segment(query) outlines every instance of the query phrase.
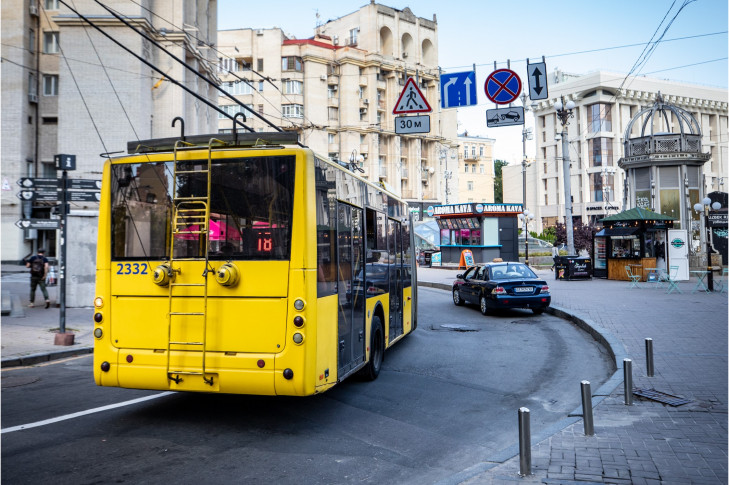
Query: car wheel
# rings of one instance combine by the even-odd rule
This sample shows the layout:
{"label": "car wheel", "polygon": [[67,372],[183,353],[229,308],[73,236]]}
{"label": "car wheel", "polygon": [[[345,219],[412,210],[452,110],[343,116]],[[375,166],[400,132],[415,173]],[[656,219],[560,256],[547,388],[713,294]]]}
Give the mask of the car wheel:
{"label": "car wheel", "polygon": [[379,316],[374,316],[372,321],[370,353],[370,359],[367,365],[362,369],[361,373],[364,379],[371,381],[375,380],[379,374],[384,358],[384,341],[382,325]]}
{"label": "car wheel", "polygon": [[487,315],[488,314],[490,310],[488,306],[487,299],[485,295],[480,296],[480,310],[483,315]]}
{"label": "car wheel", "polygon": [[534,314],[539,315],[543,314],[545,310],[545,308],[533,308],[531,309]]}
{"label": "car wheel", "polygon": [[457,289],[453,289],[453,301],[456,306],[461,306],[463,305],[463,301],[460,296],[459,290]]}

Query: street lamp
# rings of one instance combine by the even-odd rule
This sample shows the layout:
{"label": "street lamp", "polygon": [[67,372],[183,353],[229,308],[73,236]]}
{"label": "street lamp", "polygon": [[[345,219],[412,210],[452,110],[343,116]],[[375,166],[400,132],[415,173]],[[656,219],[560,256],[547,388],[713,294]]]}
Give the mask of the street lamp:
{"label": "street lamp", "polygon": [[602,179],[603,183],[603,196],[605,207],[605,213],[608,214],[609,210],[612,206],[610,203],[610,196],[611,188],[608,183],[609,180],[608,176],[613,176],[616,172],[616,167],[610,166],[604,166],[601,170]]}
{"label": "street lamp", "polygon": [[528,210],[524,209],[523,213],[518,214],[518,218],[524,222],[525,247],[525,263],[528,267],[529,264],[528,245],[528,239],[529,235],[528,230],[528,223],[534,219],[534,214],[529,212]]}
{"label": "street lamp", "polygon": [[707,278],[707,286],[709,291],[713,291],[713,270],[711,260],[710,228],[709,223],[709,209],[718,210],[721,208],[721,204],[717,201],[712,203],[710,197],[705,197],[701,202],[694,205],[694,210],[698,213],[704,212],[704,221],[706,232],[706,246],[707,268],[708,273]]}
{"label": "street lamp", "polygon": [[568,255],[575,255],[574,246],[572,211],[571,184],[570,175],[569,146],[567,131],[568,119],[574,117],[573,109],[575,108],[575,103],[571,100],[564,102],[564,95],[554,105],[557,116],[561,122],[562,128],[561,136],[562,146],[565,199],[565,219]]}

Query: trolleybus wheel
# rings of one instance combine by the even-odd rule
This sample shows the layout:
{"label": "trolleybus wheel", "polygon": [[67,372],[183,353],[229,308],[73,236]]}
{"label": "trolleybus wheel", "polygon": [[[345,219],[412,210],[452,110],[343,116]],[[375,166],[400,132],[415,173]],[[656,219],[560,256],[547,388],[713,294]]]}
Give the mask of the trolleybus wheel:
{"label": "trolleybus wheel", "polygon": [[382,326],[379,316],[374,316],[372,322],[371,336],[370,353],[370,359],[367,365],[362,370],[362,374],[365,379],[371,381],[376,379],[379,374],[384,358],[384,338]]}

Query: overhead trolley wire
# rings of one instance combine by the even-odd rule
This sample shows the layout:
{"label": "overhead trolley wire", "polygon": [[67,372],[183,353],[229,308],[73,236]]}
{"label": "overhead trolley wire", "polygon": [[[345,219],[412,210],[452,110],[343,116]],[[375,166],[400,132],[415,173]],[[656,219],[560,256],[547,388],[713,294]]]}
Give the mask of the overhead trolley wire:
{"label": "overhead trolley wire", "polygon": [[171,82],[190,94],[194,97],[225,116],[231,119],[236,123],[251,131],[252,130],[241,122],[236,120],[226,112],[220,109],[209,101],[182,84],[178,81],[166,75],[163,71],[134,52],[112,36],[106,32],[89,19],[70,6],[63,0],[57,0],[62,4],[68,8],[80,18],[96,29],[103,35],[119,46],[130,54],[149,67],[161,74],[166,76]]}

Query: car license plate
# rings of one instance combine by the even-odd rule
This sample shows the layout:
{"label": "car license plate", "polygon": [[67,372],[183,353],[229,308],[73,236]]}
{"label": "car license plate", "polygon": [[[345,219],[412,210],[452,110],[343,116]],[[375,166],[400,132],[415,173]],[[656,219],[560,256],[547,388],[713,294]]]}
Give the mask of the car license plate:
{"label": "car license plate", "polygon": [[533,291],[533,287],[515,287],[514,290],[515,293],[532,293]]}

